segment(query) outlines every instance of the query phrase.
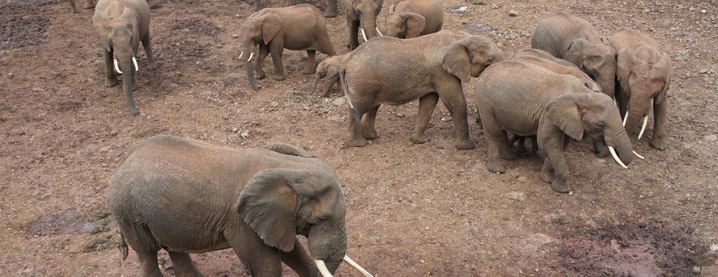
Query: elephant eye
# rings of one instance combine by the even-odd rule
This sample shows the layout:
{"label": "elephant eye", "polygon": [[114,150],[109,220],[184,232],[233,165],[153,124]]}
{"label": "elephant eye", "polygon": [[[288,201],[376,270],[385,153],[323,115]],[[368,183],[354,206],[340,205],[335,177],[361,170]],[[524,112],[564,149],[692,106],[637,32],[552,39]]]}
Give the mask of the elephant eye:
{"label": "elephant eye", "polygon": [[603,122],[599,122],[597,125],[600,129],[604,129],[605,125]]}
{"label": "elephant eye", "polygon": [[490,57],[488,60],[489,62],[493,62],[494,61],[494,57]]}

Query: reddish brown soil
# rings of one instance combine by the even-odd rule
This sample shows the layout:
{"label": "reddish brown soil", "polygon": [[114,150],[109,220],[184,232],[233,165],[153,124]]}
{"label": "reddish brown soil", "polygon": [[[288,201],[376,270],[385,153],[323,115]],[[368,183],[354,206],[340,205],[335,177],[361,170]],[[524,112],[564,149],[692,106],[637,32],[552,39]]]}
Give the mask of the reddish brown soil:
{"label": "reddish brown soil", "polygon": [[[493,39],[507,56],[529,45],[529,37],[539,19],[562,9],[590,21],[605,37],[624,27],[632,27],[655,38],[673,59],[673,82],[670,90],[667,149],[661,152],[649,147],[647,137],[633,145],[647,160],[636,160],[625,171],[608,158],[595,158],[588,141],[571,144],[566,153],[575,195],[558,195],[537,178],[543,159],[535,157],[506,162],[507,174],[495,175],[485,169],[486,142],[480,129],[471,119],[471,137],[478,148],[470,151],[455,151],[453,126],[446,108],[438,105],[427,132],[431,142],[416,146],[409,141],[418,103],[380,109],[376,125],[380,138],[363,148],[348,148],[343,144],[348,112],[333,88],[330,99],[307,96],[313,76],[301,74],[306,56],[303,51],[285,51],[286,81],[271,80],[271,61],[264,63],[269,79],[259,80],[260,92],[252,91],[239,61],[236,34],[243,19],[254,11],[249,0],[214,1],[164,0],[161,8],[152,10],[152,43],[160,68],[148,72],[144,51],[140,51],[135,97],[141,116],[130,115],[120,87],[104,88],[101,50],[90,28],[92,10],[71,14],[69,4],[60,0],[0,0],[0,219],[0,276],[138,276],[139,262],[133,252],[124,263],[115,247],[120,236],[109,220],[104,200],[110,177],[121,156],[143,138],[162,133],[192,138],[232,147],[260,147],[275,141],[298,145],[319,156],[335,168],[345,189],[347,202],[348,254],[377,276],[540,276],[691,275],[718,276],[715,256],[718,245],[718,130],[715,104],[718,67],[718,6],[715,1],[553,1],[489,0],[487,5],[474,5],[463,0],[447,0],[445,29],[484,35]],[[246,275],[246,271],[231,250],[192,255],[200,270],[208,276]],[[337,52],[346,53],[346,22],[342,15],[326,21]],[[162,269],[173,273],[167,254],[160,252]],[[343,265],[336,275],[359,276]],[[265,6],[281,6],[285,1],[263,1]],[[470,99],[470,118],[476,118],[474,99]],[[388,1],[379,18],[380,26],[392,1]],[[474,90],[475,81],[464,85],[467,95]],[[466,13],[448,11],[460,6],[470,7]],[[324,9],[324,1],[309,1]],[[519,13],[510,18],[510,9]]]}

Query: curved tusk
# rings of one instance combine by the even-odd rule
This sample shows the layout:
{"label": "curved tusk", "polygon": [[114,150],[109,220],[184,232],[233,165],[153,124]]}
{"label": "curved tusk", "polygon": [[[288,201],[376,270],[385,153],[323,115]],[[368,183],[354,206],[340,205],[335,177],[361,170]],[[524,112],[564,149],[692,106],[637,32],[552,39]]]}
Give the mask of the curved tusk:
{"label": "curved tusk", "polygon": [[617,155],[614,148],[612,146],[608,146],[608,148],[612,156],[617,163],[622,166],[622,167],[627,169],[627,167],[620,159]]}
{"label": "curved tusk", "polygon": [[136,73],[138,70],[138,65],[135,57],[132,57],[132,59],[135,69]]}
{"label": "curved tusk", "polygon": [[362,36],[365,42],[366,40],[367,42],[367,36],[366,38],[365,32],[363,28],[360,28],[362,35]]}
{"label": "curved tusk", "polygon": [[238,58],[240,61],[242,59],[243,53],[244,52],[241,52],[239,57]]}
{"label": "curved tusk", "polygon": [[116,71],[120,74],[123,74],[121,70],[119,68],[117,59],[113,59],[114,63],[114,67]]}
{"label": "curved tusk", "polygon": [[644,157],[636,152],[634,151],[633,150],[634,155],[641,159],[645,160],[645,157]]}
{"label": "curved tusk", "polygon": [[332,277],[332,274],[330,273],[323,260],[314,259],[316,260],[314,260],[320,272],[323,277]]}
{"label": "curved tusk", "polygon": [[378,27],[375,27],[377,32],[380,36],[384,36],[383,35],[379,30]]}
{"label": "curved tusk", "polygon": [[627,121],[628,115],[628,110],[624,116],[623,122],[622,123],[624,128],[625,126]]}
{"label": "curved tusk", "polygon": [[250,61],[251,60],[253,56],[253,52],[251,53],[250,54],[250,55],[247,61]]}
{"label": "curved tusk", "polygon": [[359,271],[366,277],[373,277],[372,275],[359,265],[350,258],[349,257],[345,255],[346,256],[342,259],[346,262],[351,266],[358,270]]}
{"label": "curved tusk", "polygon": [[643,117],[643,122],[638,138],[638,140],[640,140],[642,136],[643,135],[647,124],[648,117],[647,115]]}

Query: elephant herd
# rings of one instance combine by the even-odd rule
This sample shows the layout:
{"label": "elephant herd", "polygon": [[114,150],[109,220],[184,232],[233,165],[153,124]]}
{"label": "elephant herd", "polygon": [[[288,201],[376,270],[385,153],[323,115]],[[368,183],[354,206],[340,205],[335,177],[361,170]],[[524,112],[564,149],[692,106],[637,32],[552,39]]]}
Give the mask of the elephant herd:
{"label": "elephant herd", "polygon": [[[338,15],[337,0],[329,0],[326,12],[300,1],[291,1],[288,7],[262,9],[247,17],[240,27],[240,57],[253,90],[260,90],[256,80],[265,78],[262,62],[271,53],[274,80],[285,80],[282,50],[306,50],[308,58],[303,74],[316,74],[312,94],[316,91],[319,79],[327,78],[321,97],[327,95],[332,84],[339,85],[349,107],[347,146],[362,146],[379,137],[374,125],[380,105],[400,105],[419,99],[419,106],[411,141],[417,144],[429,142],[425,130],[440,98],[451,114],[456,136],[455,147],[460,150],[476,148],[470,137],[466,95],[462,89],[473,77],[478,79],[473,95],[488,148],[487,170],[498,173],[506,172],[502,160],[540,151],[546,158],[539,177],[559,193],[570,193],[569,172],[563,152],[571,139],[591,138],[598,157],[610,155],[624,168],[638,155],[633,149],[629,135],[641,125],[638,140],[643,136],[652,104],[655,124],[650,145],[659,150],[665,149],[667,97],[671,75],[670,59],[652,38],[627,28],[605,40],[589,22],[561,11],[540,20],[531,37],[531,48],[523,49],[506,59],[496,44],[484,36],[442,30],[444,8],[439,0],[406,0],[390,7],[384,37],[375,23],[384,1],[380,0],[341,0],[347,20],[349,53],[337,55],[327,31],[325,18]],[[272,144],[260,149],[238,149],[221,147],[198,141],[163,135],[141,141],[123,159],[112,177],[107,203],[116,218],[122,235],[121,248],[125,259],[130,244],[140,259],[143,276],[161,276],[156,257],[160,248],[168,251],[177,275],[200,275],[188,254],[231,247],[253,276],[280,276],[282,261],[302,276],[332,275],[343,260],[370,276],[346,256],[347,242],[345,226],[346,202],[337,175],[328,164],[304,150],[287,144]],[[102,47],[105,61],[105,86],[117,86],[117,74],[124,74],[123,89],[131,113],[137,115],[132,93],[138,68],[135,57],[141,41],[151,70],[157,68],[151,48],[149,24],[151,8],[157,1],[133,0],[87,0],[84,8],[95,7],[92,25]],[[310,257],[296,238],[297,233],[307,237]],[[330,56],[316,65],[316,50]],[[531,151],[525,149],[524,140],[532,141]]]}

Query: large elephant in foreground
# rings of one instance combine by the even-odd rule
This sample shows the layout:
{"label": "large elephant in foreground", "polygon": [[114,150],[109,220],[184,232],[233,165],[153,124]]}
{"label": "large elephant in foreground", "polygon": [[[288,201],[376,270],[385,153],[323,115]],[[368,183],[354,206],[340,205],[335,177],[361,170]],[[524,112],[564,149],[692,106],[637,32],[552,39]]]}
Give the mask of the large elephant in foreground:
{"label": "large elephant in foreground", "polygon": [[617,92],[617,98],[623,118],[624,123],[629,133],[635,130],[642,118],[642,123],[638,139],[642,137],[646,127],[651,104],[653,103],[654,122],[653,135],[650,145],[655,148],[661,150],[665,149],[665,142],[666,132],[665,125],[668,106],[667,101],[667,95],[670,84],[672,71],[670,57],[660,49],[657,43],[651,38],[634,30],[621,30],[608,40],[617,53],[617,78],[620,86]]}
{"label": "large elephant in foreground", "polygon": [[[333,274],[345,257],[347,242],[345,225],[346,203],[341,185],[333,169],[326,163],[302,149],[286,144],[271,144],[262,149],[245,149],[225,148],[198,141],[160,134],[142,141],[128,153],[113,174],[108,192],[107,203],[118,223],[122,236],[121,250],[125,259],[128,251],[125,239],[138,255],[144,276],[162,276],[157,261],[157,252],[164,248],[169,254],[177,276],[200,276],[189,254],[231,248],[253,276],[281,276],[283,262],[293,269],[301,276],[317,276],[318,270],[325,274]],[[309,257],[297,238],[298,233],[308,238]]]}
{"label": "large elephant in foreground", "polygon": [[400,105],[420,98],[419,109],[411,142],[419,144],[429,141],[425,131],[436,104],[440,97],[451,113],[456,133],[456,149],[474,149],[474,144],[469,138],[469,130],[467,120],[467,107],[462,84],[470,81],[471,77],[478,77],[485,68],[494,63],[503,60],[503,56],[496,45],[488,38],[481,36],[455,33],[450,31],[441,31],[436,33],[411,39],[400,39],[389,37],[381,37],[368,41],[352,52],[345,60],[340,74],[344,91],[350,106],[349,140],[345,143],[350,146],[363,146],[367,144],[367,139],[375,139],[377,135],[374,125],[377,112],[381,104]]}
{"label": "large elephant in foreground", "polygon": [[572,16],[565,12],[559,12],[549,17],[544,19],[538,23],[531,37],[531,44],[532,48],[544,50],[555,56],[566,60],[576,65],[599,84],[604,93],[614,98],[615,92],[616,62],[614,49],[604,44],[597,30],[585,20],[576,16]]}
{"label": "large elephant in foreground", "polygon": [[572,191],[568,182],[569,170],[563,152],[570,138],[580,141],[585,135],[595,141],[599,140],[608,146],[615,160],[624,166],[633,160],[632,145],[622,125],[618,109],[610,97],[604,94],[595,92],[574,76],[563,74],[558,74],[537,65],[518,61],[508,60],[489,67],[478,79],[475,96],[483,126],[483,130],[488,144],[488,154],[487,169],[493,172],[503,173],[506,169],[499,158],[510,159],[515,158],[507,139],[507,131],[523,137],[536,135],[539,148],[544,152],[546,159],[540,176],[543,181],[550,182],[553,190],[563,193]]}
{"label": "large elephant in foreground", "polygon": [[[349,38],[347,44],[351,50],[356,49],[359,45],[358,35],[360,30],[365,41],[381,35],[378,31],[376,20],[383,4],[383,0],[341,0],[345,8],[346,18],[349,31]],[[338,0],[330,0],[330,8],[332,1],[336,2]]]}
{"label": "large elephant in foreground", "polygon": [[135,74],[138,69],[136,57],[140,41],[141,41],[147,57],[149,70],[155,70],[157,66],[152,52],[149,26],[150,22],[150,11],[146,0],[100,0],[95,7],[95,13],[92,19],[92,26],[103,50],[105,69],[105,86],[112,87],[118,84],[117,75],[123,73],[123,90],[125,94],[127,103],[133,115],[139,115],[134,102],[133,92],[136,88],[135,79]]}
{"label": "large elephant in foreground", "polygon": [[386,20],[386,35],[401,38],[412,38],[440,31],[442,28],[444,17],[444,10],[443,6],[439,0],[406,0],[390,6],[389,11],[389,15]]}
{"label": "large elephant in foreground", "polygon": [[308,56],[306,67],[302,73],[311,74],[315,72],[315,58],[317,50],[330,56],[336,55],[326,27],[324,16],[320,10],[310,4],[301,4],[293,6],[278,8],[266,8],[249,16],[242,24],[240,28],[240,46],[241,52],[239,59],[244,62],[250,83],[256,91],[258,89],[251,63],[254,46],[259,44],[259,51],[254,69],[257,71],[256,79],[263,79],[265,75],[262,65],[264,58],[271,53],[274,66],[274,80],[285,80],[284,66],[282,60],[282,53],[284,49],[297,50],[306,50]]}

